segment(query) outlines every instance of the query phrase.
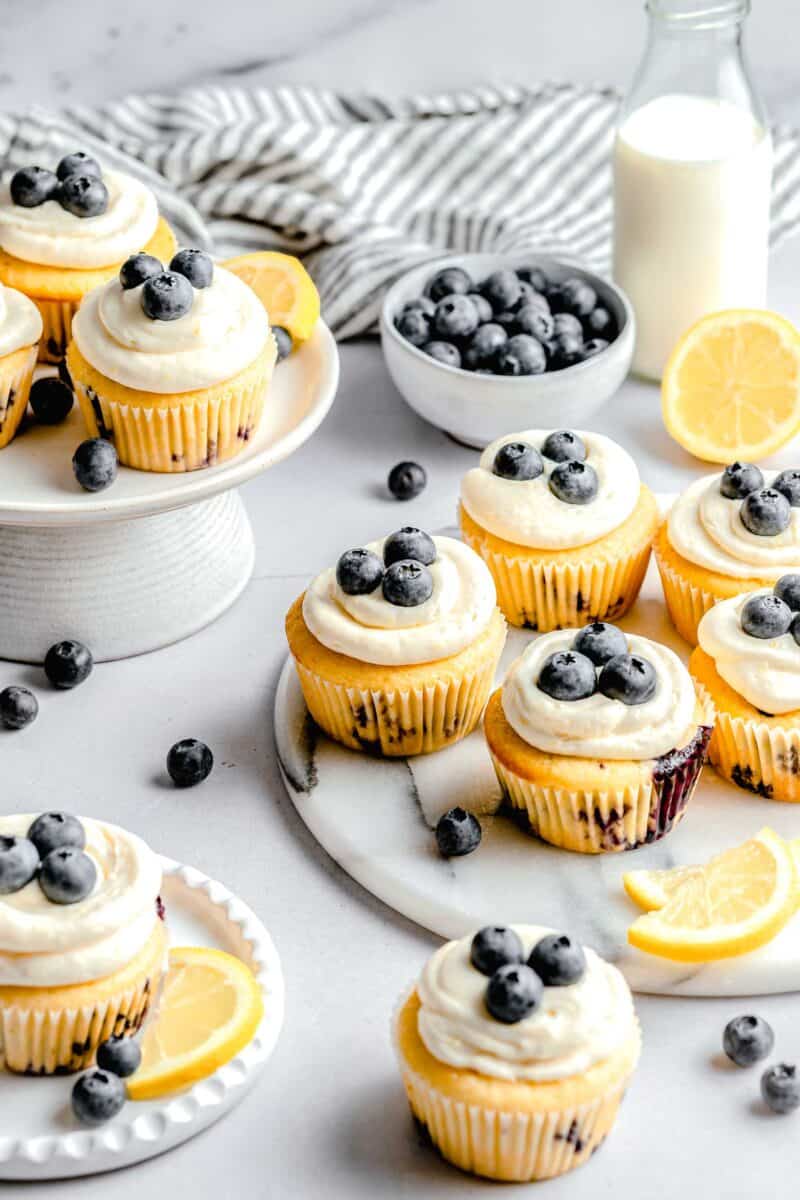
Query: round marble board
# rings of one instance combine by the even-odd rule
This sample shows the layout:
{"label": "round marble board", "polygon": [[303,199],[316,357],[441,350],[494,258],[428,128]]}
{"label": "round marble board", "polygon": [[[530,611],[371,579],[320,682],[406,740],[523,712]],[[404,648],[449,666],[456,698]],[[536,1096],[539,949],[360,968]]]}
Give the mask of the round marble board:
{"label": "round marble board", "polygon": [[[392,908],[444,938],[458,937],[484,924],[533,921],[573,933],[622,968],[632,988],[640,992],[693,996],[740,996],[800,990],[800,917],[794,919],[769,945],[749,955],[708,965],[677,964],[644,954],[628,945],[626,929],[639,912],[623,891],[621,876],[628,869],[698,863],[769,825],[785,837],[800,835],[800,814],[791,806],[750,794],[724,781],[707,765],[682,824],[661,841],[634,851],[591,856],[562,851],[530,837],[497,810],[501,795],[480,729],[458,744],[436,754],[389,761],[349,751],[322,735],[307,712],[293,663],[288,658],[279,681],[275,709],[276,748],[285,786],[300,816],[322,846],[345,871]],[[689,649],[668,622],[656,566],[652,562],[640,598],[620,626],[673,647],[686,661]],[[441,859],[432,832],[440,815],[458,803],[480,817],[484,838],[476,853],[460,859]],[[511,628],[497,680],[535,634]],[[666,507],[673,497],[659,497]]]}

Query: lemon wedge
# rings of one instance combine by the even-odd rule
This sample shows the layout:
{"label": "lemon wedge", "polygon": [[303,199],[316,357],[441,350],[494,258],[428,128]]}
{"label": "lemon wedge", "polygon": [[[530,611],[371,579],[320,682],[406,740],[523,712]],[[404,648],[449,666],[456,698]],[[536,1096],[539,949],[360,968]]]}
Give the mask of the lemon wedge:
{"label": "lemon wedge", "polygon": [[309,338],[320,315],[320,298],[314,283],[303,265],[296,257],[278,252],[264,251],[240,256],[227,260],[222,265],[250,286],[265,307],[271,325],[286,327],[296,344]]}

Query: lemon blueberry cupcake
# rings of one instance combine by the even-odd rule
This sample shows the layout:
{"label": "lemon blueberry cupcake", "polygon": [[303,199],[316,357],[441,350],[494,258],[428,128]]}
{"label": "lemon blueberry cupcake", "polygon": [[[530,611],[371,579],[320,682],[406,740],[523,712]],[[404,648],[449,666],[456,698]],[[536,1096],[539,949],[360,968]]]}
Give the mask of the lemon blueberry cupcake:
{"label": "lemon blueberry cupcake", "polygon": [[291,607],[286,620],[286,634],[308,708],[321,729],[343,745],[391,756],[426,753],[446,746],[469,734],[479,722],[505,641],[505,622],[497,607],[494,583],[483,561],[463,543],[449,537],[436,537],[407,526],[386,538],[343,553],[335,568],[325,569]]}
{"label": "lemon blueberry cupcake", "polygon": [[162,874],[158,858],[141,839],[113,825],[57,812],[38,816],[17,814],[0,817],[0,1064],[12,1071],[44,1075],[80,1070],[92,1062],[97,1045],[109,1038],[137,1032],[156,997],[167,959],[167,941],[159,898]]}
{"label": "lemon blueberry cupcake", "polygon": [[113,439],[121,464],[138,469],[165,473],[191,471],[229,459],[241,451],[257,430],[278,352],[265,309],[250,287],[199,250],[181,249],[166,269],[153,255],[135,254],[124,263],[117,276],[87,296],[75,318],[67,365],[90,435]]}
{"label": "lemon blueberry cupcake", "polygon": [[460,520],[464,540],[485,560],[496,582],[499,605],[511,624],[544,632],[623,615],[636,599],[645,574],[658,521],[655,497],[640,481],[635,462],[620,446],[598,433],[530,430],[500,438],[484,449],[478,466],[467,473],[461,487]]}
{"label": "lemon blueberry cupcake", "polygon": [[42,331],[41,315],[33,302],[20,291],[0,285],[0,450],[8,445],[15,436],[26,410]]}
{"label": "lemon blueberry cupcake", "polygon": [[699,687],[713,702],[717,716],[708,754],[717,771],[739,786],[770,799],[800,802],[800,573],[782,576],[772,589],[761,589],[718,602],[701,620],[698,631],[699,645],[693,652],[688,665]]}
{"label": "lemon blueberry cupcake", "polygon": [[658,532],[654,547],[667,607],[676,630],[691,644],[696,645],[698,624],[705,613],[718,601],[765,587],[770,588],[781,575],[800,569],[800,470],[763,471],[753,464],[734,462],[721,474],[707,475],[696,481],[678,498]]}
{"label": "lemon blueberry cupcake", "polygon": [[462,1169],[495,1180],[524,1182],[555,1177],[587,1161],[609,1133],[640,1054],[640,1032],[630,992],[619,970],[568,937],[534,925],[483,928],[477,934],[444,944],[427,963],[421,976],[394,1018],[394,1042],[411,1110],[445,1158]]}
{"label": "lemon blueberry cupcake", "polygon": [[121,172],[105,169],[91,156],[78,152],[63,157],[54,172],[38,166],[23,167],[0,187],[0,281],[25,293],[39,306],[44,324],[39,359],[52,363],[62,359],[68,344],[72,319],[84,296],[114,275],[129,255],[142,249],[168,260],[176,249],[174,236],[165,221],[159,217],[155,196],[143,183]]}
{"label": "lemon blueberry cupcake", "polygon": [[535,640],[509,670],[503,686],[489,699],[484,724],[486,739],[506,804],[532,834],[562,848],[585,853],[627,850],[663,837],[683,816],[701,771],[713,721],[710,705],[697,697],[689,672],[670,649],[606,623],[594,623],[579,630],[554,631]]}

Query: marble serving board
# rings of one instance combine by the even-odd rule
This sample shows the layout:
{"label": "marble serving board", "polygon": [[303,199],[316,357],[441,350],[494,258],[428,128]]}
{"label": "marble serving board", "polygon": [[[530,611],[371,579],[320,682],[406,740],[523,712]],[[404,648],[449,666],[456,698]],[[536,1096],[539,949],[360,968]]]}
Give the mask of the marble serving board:
{"label": "marble serving board", "polygon": [[[313,723],[306,708],[292,660],[288,659],[280,677],[275,706],[275,740],[285,786],[300,816],[322,846],[346,872],[392,908],[444,938],[458,937],[485,923],[538,922],[571,932],[619,965],[634,991],[682,996],[742,996],[800,990],[800,916],[766,947],[747,956],[707,965],[677,964],[644,954],[627,944],[626,928],[639,912],[622,889],[621,876],[626,870],[701,862],[769,825],[786,837],[800,835],[800,810],[753,795],[722,780],[707,765],[682,824],[659,842],[633,851],[595,856],[580,855],[551,847],[526,834],[497,810],[501,796],[481,731],[437,754],[390,761],[352,752],[331,741]],[[690,650],[668,622],[655,563],[651,564],[641,595],[621,627],[672,646],[685,661]],[[433,830],[440,815],[458,803],[481,819],[483,838],[477,851],[462,859],[444,860],[437,851]],[[535,634],[511,628],[497,680]]]}

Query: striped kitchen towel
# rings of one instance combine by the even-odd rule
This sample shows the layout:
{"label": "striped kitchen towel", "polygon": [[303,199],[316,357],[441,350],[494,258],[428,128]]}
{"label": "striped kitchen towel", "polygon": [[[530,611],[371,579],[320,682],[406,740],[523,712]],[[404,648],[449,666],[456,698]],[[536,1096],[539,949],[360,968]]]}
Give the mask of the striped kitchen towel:
{"label": "striped kitchen towel", "polygon": [[[303,256],[320,289],[325,316],[339,339],[374,331],[383,291],[401,272],[446,250],[507,252],[526,248],[577,257],[600,271],[609,265],[612,201],[609,157],[619,97],[613,90],[546,83],[536,87],[480,87],[470,91],[396,101],[349,97],[302,87],[252,89],[204,87],[171,94],[132,95],[96,109],[76,105],[53,114],[34,109],[22,115],[0,115],[0,159],[7,168],[38,161],[49,166],[65,151],[82,147],[147,181],[183,243],[208,247],[222,256],[273,247]],[[772,236],[774,243],[800,228],[800,137],[795,130],[776,128]]]}

